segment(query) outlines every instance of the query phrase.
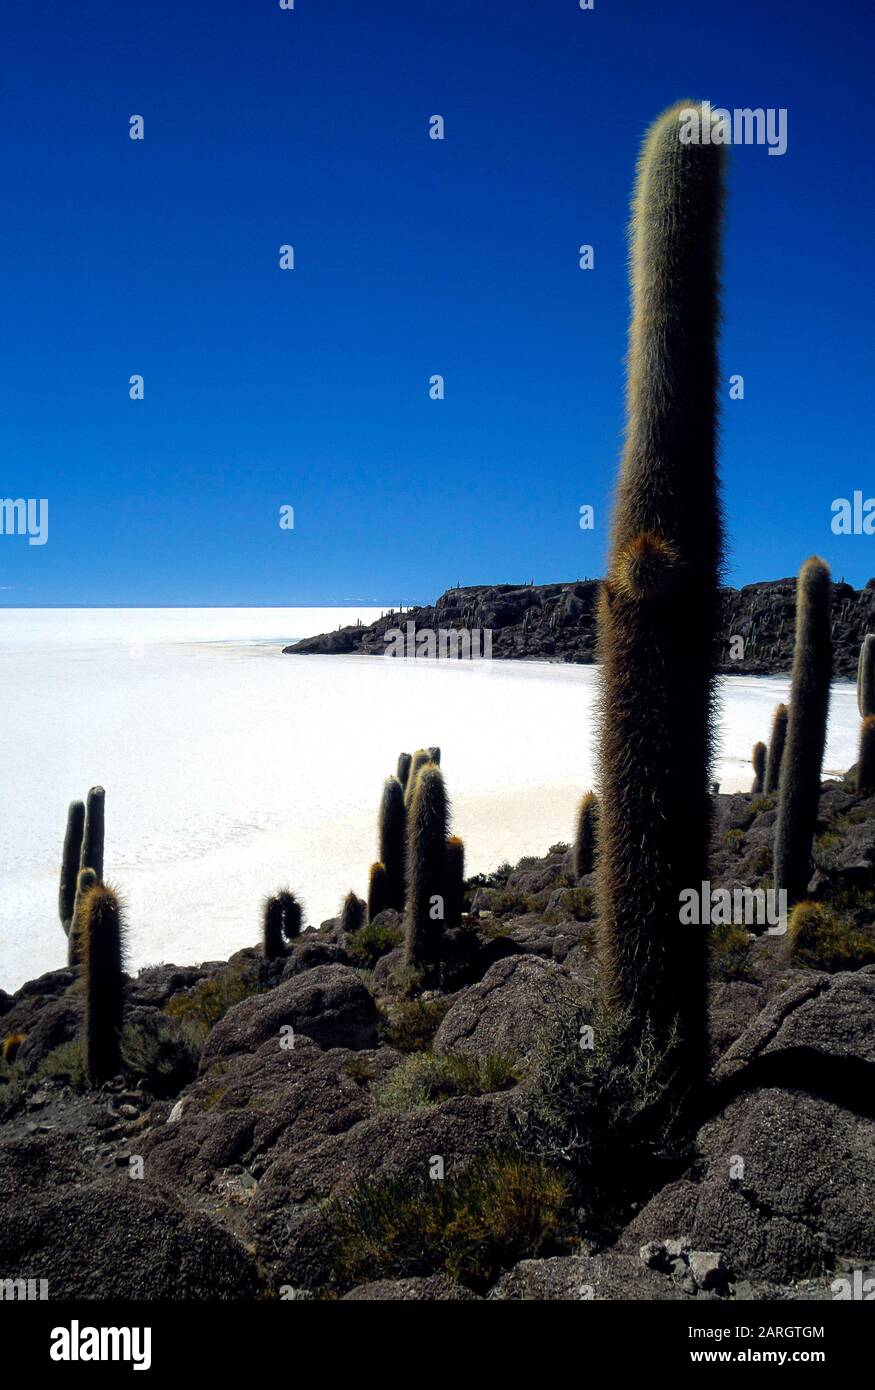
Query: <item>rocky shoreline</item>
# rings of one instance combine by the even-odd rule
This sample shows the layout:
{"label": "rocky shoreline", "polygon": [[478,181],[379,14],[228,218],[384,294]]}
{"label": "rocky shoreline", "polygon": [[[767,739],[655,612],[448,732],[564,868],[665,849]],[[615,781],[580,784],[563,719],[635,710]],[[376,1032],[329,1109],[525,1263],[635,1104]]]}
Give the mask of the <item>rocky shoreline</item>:
{"label": "rocky shoreline", "polygon": [[[369,626],[348,626],[298,641],[282,649],[287,654],[342,654],[385,655],[389,644],[386,634],[411,622],[415,631],[492,631],[492,657],[500,659],[562,661],[589,665],[595,660],[597,599],[601,580],[588,580],[562,584],[477,586],[447,590],[435,604],[387,614]],[[792,662],[795,625],[796,580],[788,578],[723,589],[717,669],[724,674],[787,674]],[[855,678],[861,641],[875,626],[875,579],[860,591],[842,582],[833,584],[832,611],[834,677]],[[731,640],[741,637],[743,648]]]}
{"label": "rocky shoreline", "polygon": [[[623,1184],[614,1185],[609,1106],[590,1120],[603,1148],[579,1192],[549,1133],[549,1096],[564,1066],[552,1025],[565,1016],[575,1053],[579,1020],[591,1018],[595,966],[593,875],[575,879],[567,846],[466,883],[463,926],[448,932],[441,984],[414,999],[405,985],[398,913],[386,909],[370,926],[349,934],[338,917],[304,931],[279,961],[247,947],[226,962],[151,966],[126,983],[122,1073],[98,1089],[84,1084],[80,1043],[82,992],[71,969],[59,969],[0,999],[4,1052],[0,1067],[0,1269],[23,1277],[48,1279],[50,1298],[606,1299],[830,1300],[855,1271],[875,1272],[875,798],[860,796],[849,781],[823,784],[811,893],[842,925],[809,956],[790,953],[784,937],[711,928],[710,1022],[712,1082],[696,1133],[671,1155],[637,1153]],[[776,799],[748,794],[716,797],[710,868],[713,887],[757,886],[769,869]],[[528,1221],[510,1220],[507,1191],[532,1195]],[[465,1231],[488,1198],[493,1241]],[[599,1192],[600,1210],[586,1212],[590,1192]]]}

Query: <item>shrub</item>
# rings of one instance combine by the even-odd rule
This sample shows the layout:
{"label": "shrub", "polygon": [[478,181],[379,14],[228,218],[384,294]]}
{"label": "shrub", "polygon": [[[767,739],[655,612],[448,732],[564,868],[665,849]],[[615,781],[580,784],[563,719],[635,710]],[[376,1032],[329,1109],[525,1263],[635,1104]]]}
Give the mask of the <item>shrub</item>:
{"label": "shrub", "polygon": [[346,947],[347,952],[358,965],[371,969],[378,959],[401,944],[404,935],[399,929],[375,923],[370,923],[350,935],[347,940]]}
{"label": "shrub", "polygon": [[502,1271],[524,1258],[533,1258],[566,1245],[570,1218],[565,1180],[544,1163],[515,1153],[493,1153],[456,1176],[434,1181],[428,1175],[358,1180],[347,1197],[330,1202],[326,1214],[334,1245],[335,1275],[343,1286],[370,1280],[429,1274],[442,1270],[452,1278],[475,1289],[485,1290]]}
{"label": "shrub", "polygon": [[787,944],[788,953],[794,964],[828,972],[853,970],[875,962],[875,941],[838,917],[828,906],[810,901],[803,901],[794,908],[788,925]]}
{"label": "shrub", "polygon": [[174,995],[166,1004],[164,1012],[178,1023],[183,1036],[199,1052],[211,1029],[227,1012],[232,1006],[253,995],[264,992],[264,988],[255,977],[244,973],[239,966],[228,966],[216,976],[200,982],[190,990]]}
{"label": "shrub", "polygon": [[165,1014],[154,1012],[126,1025],[123,1029],[121,1043],[121,1056],[125,1069],[135,1077],[142,1079],[147,1090],[157,1097],[169,1097],[177,1095],[181,1089],[195,1079],[198,1069],[197,1053],[181,1027]]}
{"label": "shrub", "polygon": [[723,980],[743,979],[748,976],[750,964],[750,937],[747,929],[742,926],[729,923],[712,925],[709,932],[710,966],[712,978]]}
{"label": "shrub", "polygon": [[423,1051],[429,1046],[443,1018],[448,1011],[452,1001],[446,997],[441,999],[403,1001],[393,1006],[382,1028],[384,1042],[404,1053]]}
{"label": "shrub", "polygon": [[481,1058],[461,1054],[437,1055],[430,1051],[409,1056],[387,1076],[373,1098],[378,1109],[390,1111],[405,1111],[433,1106],[453,1096],[490,1094],[512,1088],[520,1078],[520,1068],[515,1056],[501,1053],[493,1053]]}

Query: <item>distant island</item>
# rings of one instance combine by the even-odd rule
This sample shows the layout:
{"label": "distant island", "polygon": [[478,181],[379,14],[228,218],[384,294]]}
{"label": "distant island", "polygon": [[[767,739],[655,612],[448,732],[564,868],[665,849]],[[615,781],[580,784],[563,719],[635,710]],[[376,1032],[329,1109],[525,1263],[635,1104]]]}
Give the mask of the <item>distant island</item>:
{"label": "distant island", "polygon": [[[589,664],[596,659],[596,610],[601,581],[594,579],[568,583],[458,587],[445,591],[435,604],[387,613],[371,625],[351,625],[300,640],[282,649],[285,654],[342,654],[385,655],[392,642],[391,632],[412,623],[412,632],[443,631],[491,632],[491,655],[497,659],[542,660]],[[796,579],[787,578],[722,589],[721,644],[716,658],[720,673],[769,675],[789,673],[792,660],[795,623]],[[861,591],[841,581],[832,588],[832,628],[835,676],[855,678],[861,641],[875,627],[875,580],[871,579]]]}

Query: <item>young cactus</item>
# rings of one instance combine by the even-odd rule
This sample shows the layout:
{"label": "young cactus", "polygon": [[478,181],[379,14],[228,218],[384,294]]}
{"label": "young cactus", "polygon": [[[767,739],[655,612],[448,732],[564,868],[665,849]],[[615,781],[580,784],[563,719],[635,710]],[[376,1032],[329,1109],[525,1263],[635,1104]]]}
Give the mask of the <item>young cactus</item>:
{"label": "young cactus", "polygon": [[856,779],[856,788],[858,792],[865,793],[875,791],[875,715],[870,714],[863,721],[861,727]]}
{"label": "young cactus", "polygon": [[105,791],[103,787],[95,786],[90,789],[87,796],[85,821],[79,865],[80,869],[89,868],[93,869],[99,883],[103,881],[104,865],[104,833]]}
{"label": "young cactus", "polygon": [[413,969],[431,973],[440,960],[444,922],[446,918],[446,852],[448,808],[443,776],[439,767],[430,761],[418,774],[408,820],[408,890],[405,941],[406,964]]}
{"label": "young cactus", "polygon": [[86,868],[79,871],[76,882],[76,894],[74,904],[74,911],[68,936],[68,965],[73,968],[77,967],[81,960],[81,948],[80,941],[83,924],[83,905],[90,891],[99,884],[94,869]]}
{"label": "young cactus", "polygon": [[376,862],[371,865],[369,876],[367,910],[367,918],[369,923],[388,906],[387,897],[388,880],[385,864]]}
{"label": "young cactus", "polygon": [[462,839],[456,836],[450,836],[446,843],[446,852],[445,925],[448,929],[459,927],[461,923],[464,899],[465,858],[464,843]]}
{"label": "young cactus", "polygon": [[766,794],[778,793],[782,760],[785,746],[787,725],[789,712],[786,704],[780,703],[776,708],[769,742],[765,777],[764,790]]}
{"label": "young cactus", "polygon": [[85,804],[79,800],[69,804],[63,850],[59,890],[59,915],[65,934],[69,935],[74,913],[77,879],[79,869],[85,821]]}
{"label": "young cactus", "polygon": [[598,867],[598,935],[605,995],[629,1047],[647,1034],[662,1048],[677,1040],[677,1087],[683,1092],[703,1081],[707,1065],[706,1010],[706,932],[680,923],[680,894],[707,880],[714,714],[713,664],[718,625],[722,538],[717,466],[719,272],[725,150],[718,142],[685,143],[680,139],[686,103],[665,111],[646,136],[638,168],[632,223],[632,305],[627,390],[627,433],[614,512],[608,572],[600,597],[598,627],[602,673]]}
{"label": "young cactus", "polygon": [[407,811],[404,791],[398,778],[389,776],[384,784],[379,813],[379,838],[378,861],[386,867],[386,906],[403,912],[405,897],[405,872],[407,821]]}
{"label": "young cactus", "polygon": [[816,825],[829,705],[832,668],[831,608],[832,585],[828,566],[818,557],[810,557],[801,568],[797,584],[796,627],[789,719],[782,765],[774,850],[775,888],[787,891],[789,903],[804,899],[810,875],[812,847]]}
{"label": "young cactus", "polygon": [[857,689],[858,709],[862,719],[875,714],[875,635],[867,633],[861,646],[858,662]]}
{"label": "young cactus", "polygon": [[576,880],[593,872],[596,841],[598,805],[596,796],[591,792],[587,792],[581,799],[578,809],[575,838],[573,848],[573,865],[572,870]]}
{"label": "young cactus", "polygon": [[355,933],[364,923],[368,905],[351,890],[346,896],[342,905],[340,920],[340,927],[343,932],[348,934]]}
{"label": "young cactus", "polygon": [[759,741],[754,746],[752,752],[752,762],[754,773],[754,780],[751,791],[755,794],[762,794],[764,790],[767,756],[767,748],[764,742]]}
{"label": "young cactus", "polygon": [[81,905],[80,942],[82,970],[85,990],[84,1041],[85,1067],[89,1082],[95,1086],[113,1077],[118,1070],[120,1038],[123,1014],[123,966],[125,927],[123,908],[113,889],[96,883],[86,894]]}

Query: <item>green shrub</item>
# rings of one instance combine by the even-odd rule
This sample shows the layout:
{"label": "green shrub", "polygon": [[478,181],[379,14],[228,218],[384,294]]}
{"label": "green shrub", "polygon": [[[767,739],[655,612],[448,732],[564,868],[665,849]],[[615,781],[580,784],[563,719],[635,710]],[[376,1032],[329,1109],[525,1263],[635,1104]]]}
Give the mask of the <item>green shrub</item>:
{"label": "green shrub", "polygon": [[216,976],[202,981],[191,989],[173,996],[166,1005],[164,1012],[178,1024],[183,1035],[191,1045],[199,1051],[213,1026],[223,1017],[231,1007],[245,999],[265,991],[257,978],[246,973],[238,966],[228,966]]}
{"label": "green shrub", "polygon": [[522,1260],[565,1247],[570,1220],[566,1184],[561,1175],[540,1161],[515,1154],[494,1153],[458,1175],[434,1181],[429,1176],[359,1179],[348,1196],[329,1203],[326,1215],[333,1242],[335,1275],[342,1286],[373,1280],[445,1272],[452,1278],[474,1289],[485,1290],[503,1270]]}
{"label": "green shrub", "polygon": [[124,1026],[121,1041],[121,1058],[125,1068],[131,1075],[142,1080],[147,1090],[157,1097],[173,1097],[196,1077],[198,1069],[198,1059],[196,1051],[178,1023],[167,1015],[156,1012]]}
{"label": "green shrub", "polygon": [[76,1040],[61,1045],[51,1051],[43,1060],[36,1071],[35,1078],[38,1083],[50,1080],[58,1081],[75,1089],[83,1089],[88,1085],[85,1061],[84,1050],[80,1041]]}
{"label": "green shrub", "polygon": [[430,1000],[417,1000],[401,1001],[392,1007],[382,1029],[383,1039],[388,1045],[406,1053],[423,1051],[428,1048],[443,1018],[448,1011],[452,1001],[448,997]]}
{"label": "green shrub", "polygon": [[710,968],[712,978],[720,980],[734,980],[746,978],[749,974],[750,962],[750,938],[748,930],[742,926],[729,923],[712,925],[709,932]]}
{"label": "green shrub", "polygon": [[744,846],[746,838],[745,832],[739,829],[731,829],[724,833],[721,838],[721,844],[734,855],[739,856],[743,853]]}
{"label": "green shrub", "polygon": [[389,1074],[376,1092],[374,1099],[378,1110],[405,1111],[432,1106],[453,1096],[488,1094],[512,1088],[520,1078],[519,1064],[514,1056],[495,1052],[481,1059],[461,1054],[437,1055],[430,1051],[409,1056]]}
{"label": "green shrub", "polygon": [[378,959],[401,944],[403,936],[399,929],[379,924],[369,923],[348,937],[346,945],[347,952],[357,964],[367,968],[372,968]]}

